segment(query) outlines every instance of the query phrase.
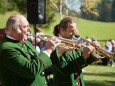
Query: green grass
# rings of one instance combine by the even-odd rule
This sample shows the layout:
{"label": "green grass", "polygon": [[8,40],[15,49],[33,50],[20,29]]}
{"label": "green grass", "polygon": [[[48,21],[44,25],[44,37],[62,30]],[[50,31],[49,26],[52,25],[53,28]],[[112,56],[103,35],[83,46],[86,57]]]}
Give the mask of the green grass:
{"label": "green grass", "polygon": [[[78,30],[79,30],[79,34],[83,37],[89,36],[87,37],[91,38],[93,35],[95,38],[95,39],[99,40],[99,41],[100,44],[103,48],[105,44],[105,43],[106,40],[113,39],[115,39],[115,22],[103,22],[95,21],[87,20],[79,18],[79,20],[78,18],[76,22],[77,26]],[[56,22],[52,23],[50,29],[43,30],[43,32],[47,33],[48,34],[52,34],[53,30],[53,27],[57,24],[58,24],[60,20],[59,19],[57,16]],[[105,40],[105,41],[100,41],[100,40]]]}
{"label": "green grass", "polygon": [[114,35],[115,29],[115,22],[104,22],[92,21],[83,19],[79,19],[79,21],[77,21],[78,28],[80,33],[84,38],[86,36],[91,37],[93,34],[95,38],[99,40],[100,40],[115,39],[115,33]]}
{"label": "green grass", "polygon": [[115,67],[106,66],[98,65],[89,65],[89,66],[84,68],[85,72],[84,73],[84,77],[86,85],[87,86],[114,86],[115,84]]}
{"label": "green grass", "polygon": [[105,43],[105,41],[111,39],[115,39],[115,22],[104,22],[94,21],[82,19],[79,19],[77,22],[78,29],[80,34],[81,34],[82,37],[84,37],[88,36],[90,39],[93,35],[97,40],[106,40],[104,41],[99,41],[100,45],[104,47]]}
{"label": "green grass", "polygon": [[18,13],[15,11],[11,12],[9,12],[4,14],[0,14],[0,28],[4,28],[6,24],[6,22],[8,18],[11,14]]}
{"label": "green grass", "polygon": [[[83,37],[89,36],[87,37],[91,38],[93,36],[98,40],[104,40],[115,39],[115,22],[103,22],[95,21],[87,20],[79,18],[78,20],[78,17],[76,22],[78,30],[79,30],[79,34]],[[49,27],[49,28],[42,29],[42,30],[44,33],[53,35],[53,29],[55,25],[59,23],[60,19],[60,15],[58,13],[55,18],[55,22],[52,23]],[[14,11],[15,12],[9,12],[5,14],[1,14],[0,17],[0,28],[4,28],[5,26],[5,24],[9,16],[14,13],[18,13]],[[105,41],[103,42],[104,41],[99,41],[100,44],[102,44],[100,45],[104,47]]]}
{"label": "green grass", "polygon": [[[83,19],[79,18],[79,20],[78,18],[76,22],[77,26],[77,27],[81,36],[84,37],[88,36],[90,38],[93,34],[95,38],[99,40],[102,40],[115,39],[115,22],[102,22],[87,20]],[[5,24],[8,18],[11,14],[18,13],[14,11],[15,12],[9,12],[5,14],[1,14],[0,17],[0,28],[6,27],[5,26]],[[52,25],[48,27],[50,28],[45,29],[47,28],[43,29],[43,33],[44,32],[48,34],[52,34],[54,26],[59,23],[60,19],[58,14],[55,18],[56,21],[51,24]]]}
{"label": "green grass", "polygon": [[[82,69],[84,70],[83,75],[85,82],[85,86],[115,86],[115,67],[105,66],[101,65],[97,65],[91,64],[93,65],[90,65]],[[53,78],[53,75],[51,75],[47,77],[49,78],[47,79],[52,78]]]}
{"label": "green grass", "polygon": [[[90,38],[93,34],[95,38],[99,40],[102,40],[115,39],[115,22],[111,23],[112,22],[105,23],[107,22],[101,22],[93,21],[82,19],[79,18],[76,22],[77,26],[78,29],[81,36],[84,37],[88,36]],[[96,65],[89,65],[88,67],[84,68],[85,72],[84,73],[84,77],[86,84],[86,86],[114,86],[115,84],[115,67],[104,66]],[[8,13],[0,15],[0,28],[4,28],[5,26],[5,24],[9,16],[14,13],[18,13],[16,12],[8,12]],[[53,27],[57,24],[58,24],[60,20],[59,18],[59,14],[56,18],[55,16],[56,22],[52,23],[50,27],[49,25],[49,28],[41,30],[43,31],[43,32],[47,34],[52,34],[53,36],[52,31],[53,33]]]}

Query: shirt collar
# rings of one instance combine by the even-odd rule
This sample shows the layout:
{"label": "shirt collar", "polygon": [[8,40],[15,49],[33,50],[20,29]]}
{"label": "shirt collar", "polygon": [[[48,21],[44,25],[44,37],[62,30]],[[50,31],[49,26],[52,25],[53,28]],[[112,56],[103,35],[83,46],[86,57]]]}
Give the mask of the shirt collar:
{"label": "shirt collar", "polygon": [[16,40],[16,39],[8,35],[5,36],[11,39]]}

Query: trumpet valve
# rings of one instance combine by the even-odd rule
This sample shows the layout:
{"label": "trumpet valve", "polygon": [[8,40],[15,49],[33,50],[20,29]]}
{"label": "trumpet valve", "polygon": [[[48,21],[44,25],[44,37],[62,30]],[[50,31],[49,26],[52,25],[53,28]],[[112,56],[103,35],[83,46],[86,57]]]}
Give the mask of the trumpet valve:
{"label": "trumpet valve", "polygon": [[74,46],[78,49],[80,49],[81,48],[81,44],[79,43],[78,43]]}

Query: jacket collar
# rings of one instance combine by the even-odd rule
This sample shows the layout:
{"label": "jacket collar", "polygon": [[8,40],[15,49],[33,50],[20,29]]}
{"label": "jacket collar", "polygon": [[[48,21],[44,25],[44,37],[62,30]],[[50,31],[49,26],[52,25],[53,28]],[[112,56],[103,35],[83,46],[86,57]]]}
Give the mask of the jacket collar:
{"label": "jacket collar", "polygon": [[7,35],[3,38],[6,40],[17,43],[17,42],[21,42]]}

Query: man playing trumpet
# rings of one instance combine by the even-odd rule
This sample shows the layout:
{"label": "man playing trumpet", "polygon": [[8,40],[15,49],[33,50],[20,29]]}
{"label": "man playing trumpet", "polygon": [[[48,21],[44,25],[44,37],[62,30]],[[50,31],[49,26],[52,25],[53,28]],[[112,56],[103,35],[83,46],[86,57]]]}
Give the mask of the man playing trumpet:
{"label": "man playing trumpet", "polygon": [[[84,80],[83,79],[82,68],[86,67],[89,64],[95,61],[96,59],[92,54],[95,48],[93,46],[89,45],[83,48],[81,48],[78,50],[71,46],[72,47],[69,47],[65,46],[65,49],[64,49],[59,46],[61,45],[57,46],[56,50],[51,54],[52,64],[53,64],[52,68],[54,76],[53,78],[54,78],[53,82],[53,86],[85,86]],[[75,32],[77,36],[78,34],[76,30],[77,29],[76,26],[75,21],[70,17],[66,17],[64,18],[63,18],[59,24],[55,26],[54,31],[54,35],[58,36],[63,38],[70,39],[72,40],[75,34]],[[95,44],[96,46],[98,45],[96,44]],[[70,51],[67,50],[71,49],[70,50]]]}
{"label": "man playing trumpet", "polygon": [[55,48],[56,44],[59,43],[57,39],[53,38],[51,38],[46,42],[45,49],[42,53],[38,53],[35,49],[35,47],[26,39],[28,38],[27,34],[30,34],[30,29],[29,24],[25,17],[23,15],[19,14],[12,14],[8,19],[6,24],[5,33],[6,34],[4,38],[0,41],[0,77],[2,84],[2,86],[46,86],[46,82],[45,77],[43,73],[43,71],[47,68],[52,65],[52,63],[49,57],[50,57],[50,55]]}

